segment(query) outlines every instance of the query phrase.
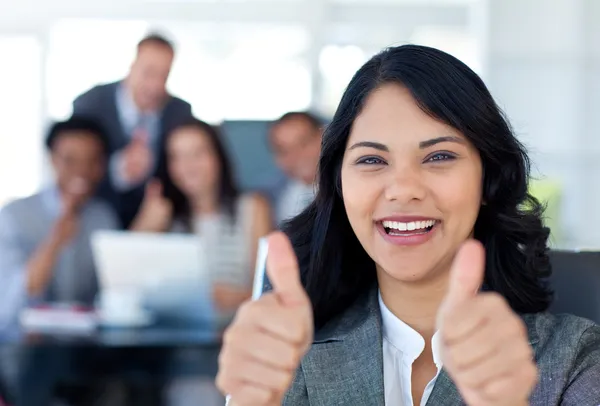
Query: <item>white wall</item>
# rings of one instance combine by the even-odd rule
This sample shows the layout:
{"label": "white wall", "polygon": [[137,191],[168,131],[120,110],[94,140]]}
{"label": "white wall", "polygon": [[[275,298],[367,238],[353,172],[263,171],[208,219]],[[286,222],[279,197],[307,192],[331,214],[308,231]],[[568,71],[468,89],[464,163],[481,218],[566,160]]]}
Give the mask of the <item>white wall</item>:
{"label": "white wall", "polygon": [[478,5],[484,12],[476,15],[485,16],[487,24],[483,47],[484,53],[485,78],[495,96],[506,111],[520,137],[530,149],[539,174],[562,181],[564,188],[563,225],[571,245],[600,247],[600,160],[595,159],[600,151],[600,49],[600,2],[593,0],[487,0]]}

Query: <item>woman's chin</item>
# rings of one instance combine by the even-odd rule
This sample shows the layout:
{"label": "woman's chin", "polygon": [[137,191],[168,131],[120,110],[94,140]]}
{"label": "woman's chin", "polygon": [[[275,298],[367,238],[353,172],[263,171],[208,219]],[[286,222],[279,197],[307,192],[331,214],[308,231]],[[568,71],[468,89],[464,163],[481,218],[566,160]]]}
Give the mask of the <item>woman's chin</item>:
{"label": "woman's chin", "polygon": [[199,185],[198,183],[194,182],[187,182],[189,183],[180,184],[182,185],[178,186],[182,193],[189,198],[195,198],[198,196],[202,195],[205,188],[203,185]]}
{"label": "woman's chin", "polygon": [[378,278],[380,282],[384,282],[408,284],[417,284],[429,282],[435,279],[440,273],[436,271],[437,267],[433,264],[417,263],[414,261],[407,260],[403,261],[393,260],[381,262],[382,266],[378,266]]}

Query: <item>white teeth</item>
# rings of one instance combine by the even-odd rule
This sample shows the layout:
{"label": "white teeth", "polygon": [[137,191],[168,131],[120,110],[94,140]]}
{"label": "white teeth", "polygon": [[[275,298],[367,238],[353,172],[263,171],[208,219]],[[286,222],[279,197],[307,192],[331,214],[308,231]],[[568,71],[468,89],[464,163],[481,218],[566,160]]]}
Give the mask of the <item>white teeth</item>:
{"label": "white teeth", "polygon": [[425,221],[419,221],[404,223],[406,222],[388,221],[383,221],[382,223],[385,228],[398,230],[399,231],[412,231],[416,230],[425,229],[434,226],[437,220],[427,220]]}

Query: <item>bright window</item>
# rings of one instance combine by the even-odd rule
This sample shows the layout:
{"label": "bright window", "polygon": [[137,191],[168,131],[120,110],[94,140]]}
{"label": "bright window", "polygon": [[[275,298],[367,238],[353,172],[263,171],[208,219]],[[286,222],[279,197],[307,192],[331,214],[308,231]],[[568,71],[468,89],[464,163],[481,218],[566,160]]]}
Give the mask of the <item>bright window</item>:
{"label": "bright window", "polygon": [[356,72],[368,58],[368,55],[359,47],[352,45],[343,46],[333,45],[328,45],[323,48],[320,54],[319,62],[319,66],[322,78],[322,85],[320,101],[320,105],[323,113],[327,115],[333,115],[346,88],[351,79]]}
{"label": "bright window", "polygon": [[51,118],[58,119],[68,118],[72,111],[72,102],[77,96],[95,85],[120,79],[126,74],[135,51],[135,46],[138,40],[146,33],[148,26],[147,22],[132,21],[75,20],[64,20],[54,25],[50,33],[47,66],[46,67],[48,111]]}
{"label": "bright window", "polygon": [[472,69],[479,74],[481,73],[481,55],[477,52],[476,39],[463,29],[452,27],[424,26],[414,31],[411,38],[411,42],[422,45],[434,47],[444,51],[456,57],[466,64]]}
{"label": "bright window", "polygon": [[[308,34],[304,28],[288,25],[179,23],[164,23],[157,29],[165,28],[164,32],[174,40],[177,50],[177,55],[169,82],[169,90],[192,103],[195,114],[202,119],[213,122],[229,119],[272,119],[288,111],[308,108],[311,101],[311,75],[303,58],[308,42]],[[135,51],[135,45],[148,30],[155,27],[145,22],[136,21],[70,20],[55,25],[52,30],[48,57],[47,76],[48,104],[50,117],[62,119],[71,113],[73,98],[96,84],[117,80],[125,76]]]}
{"label": "bright window", "polygon": [[0,123],[0,204],[4,204],[7,200],[32,194],[39,188],[42,181],[42,168],[43,156],[42,139],[40,135],[41,123],[41,50],[40,45],[36,37],[16,37],[0,37],[0,54],[7,56],[0,65],[0,109],[3,113]]}
{"label": "bright window", "polygon": [[171,77],[170,86],[174,93],[183,97],[192,103],[195,115],[212,122],[241,119],[273,119],[288,111],[308,109],[311,101],[311,75],[303,56],[308,44],[308,33],[301,27],[283,25],[253,24],[189,25],[180,25],[173,29],[180,45],[178,58]]}

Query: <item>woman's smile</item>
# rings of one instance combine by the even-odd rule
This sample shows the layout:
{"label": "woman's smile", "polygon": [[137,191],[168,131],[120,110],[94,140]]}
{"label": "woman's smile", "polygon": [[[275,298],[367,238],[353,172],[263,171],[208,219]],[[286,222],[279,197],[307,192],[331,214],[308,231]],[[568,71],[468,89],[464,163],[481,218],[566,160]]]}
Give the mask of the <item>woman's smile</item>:
{"label": "woman's smile", "polygon": [[384,240],[389,243],[402,246],[410,246],[423,244],[429,241],[438,230],[441,223],[439,219],[423,216],[389,216],[376,221],[374,223],[377,230]]}

